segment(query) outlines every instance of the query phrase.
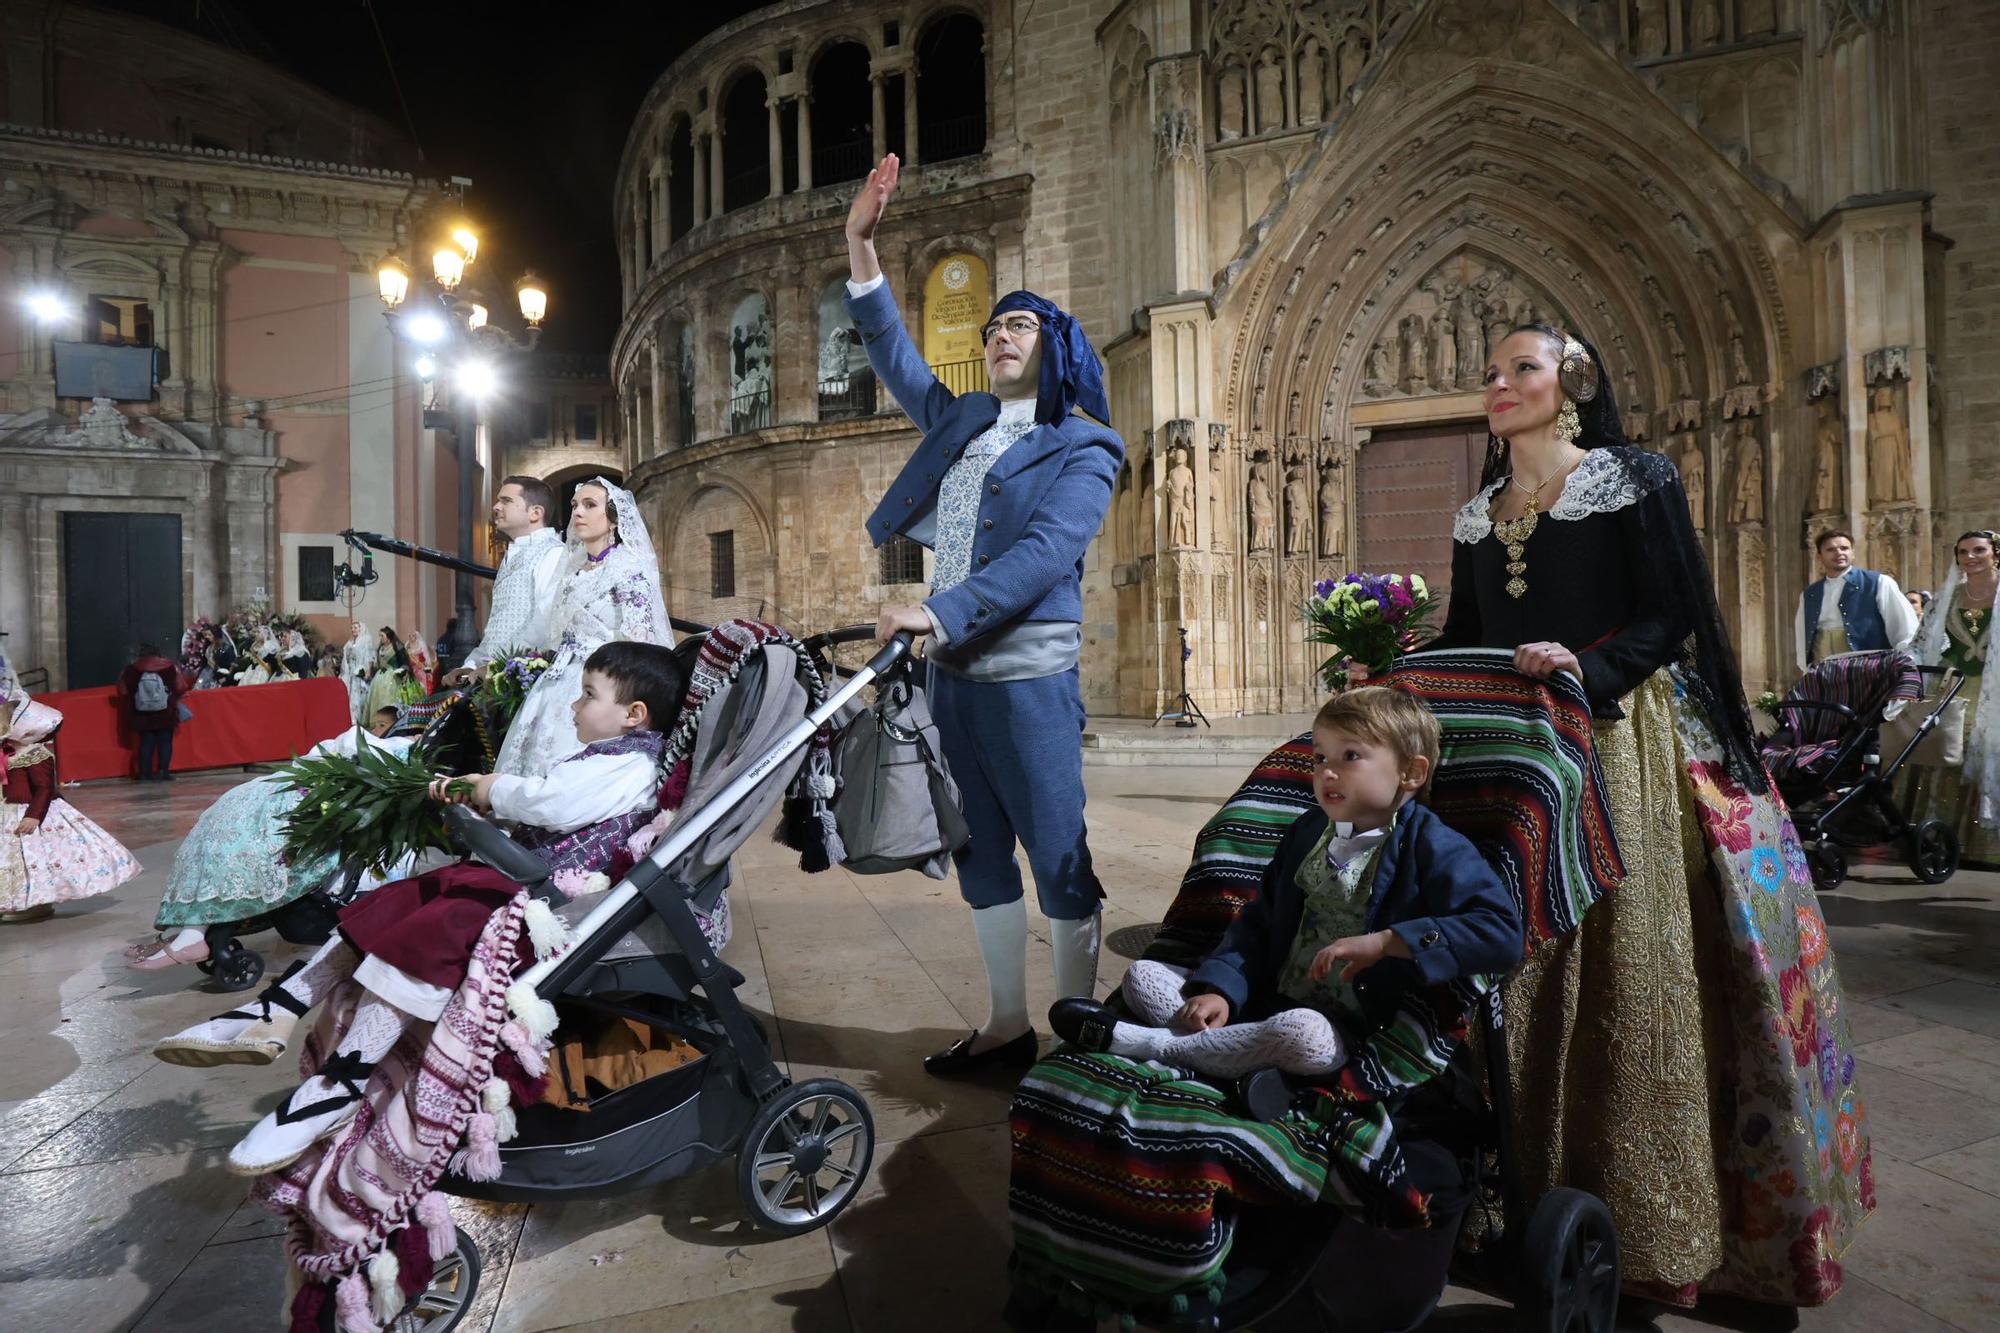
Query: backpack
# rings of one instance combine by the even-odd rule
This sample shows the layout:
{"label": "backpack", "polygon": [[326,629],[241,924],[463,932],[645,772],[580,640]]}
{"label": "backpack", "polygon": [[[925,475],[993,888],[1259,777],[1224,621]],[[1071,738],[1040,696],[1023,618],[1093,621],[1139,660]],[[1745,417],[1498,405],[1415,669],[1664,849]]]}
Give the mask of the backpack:
{"label": "backpack", "polygon": [[937,730],[924,695],[906,663],[879,684],[875,705],[858,713],[834,740],[834,762],[842,783],[834,804],[835,819],[846,854],[842,864],[856,873],[879,874],[914,868],[934,879],[946,878],[952,857],[971,841],[961,809],[959,792],[940,755]]}
{"label": "backpack", "polygon": [[143,672],[135,685],[133,704],[135,711],[145,713],[161,712],[168,709],[170,702],[169,692],[160,672]]}

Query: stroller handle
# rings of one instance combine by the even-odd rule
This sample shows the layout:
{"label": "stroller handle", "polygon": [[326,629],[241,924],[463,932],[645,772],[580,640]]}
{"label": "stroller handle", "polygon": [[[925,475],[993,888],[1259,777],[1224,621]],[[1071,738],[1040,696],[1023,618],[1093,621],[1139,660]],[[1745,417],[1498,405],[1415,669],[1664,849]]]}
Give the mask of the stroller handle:
{"label": "stroller handle", "polygon": [[[634,906],[641,898],[639,883],[651,884],[781,765],[802,748],[870,683],[908,658],[914,637],[908,632],[899,632],[863,666],[783,735],[773,747],[694,811],[680,810],[655,848],[572,929],[571,944],[563,953],[536,963],[518,978],[549,998],[601,956],[610,941],[600,943],[596,937],[608,934],[612,942],[644,914]],[[623,919],[629,907],[637,914]],[[865,627],[872,638],[873,626]]]}

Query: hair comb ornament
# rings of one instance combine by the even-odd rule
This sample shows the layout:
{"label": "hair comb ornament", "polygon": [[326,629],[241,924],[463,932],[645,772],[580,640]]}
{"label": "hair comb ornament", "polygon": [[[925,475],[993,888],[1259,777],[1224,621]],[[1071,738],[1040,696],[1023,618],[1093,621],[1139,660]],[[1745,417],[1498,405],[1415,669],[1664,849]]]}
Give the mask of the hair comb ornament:
{"label": "hair comb ornament", "polygon": [[1559,385],[1566,396],[1575,403],[1588,403],[1595,399],[1600,389],[1600,381],[1597,365],[1582,342],[1573,335],[1564,332],[1562,354],[1558,373]]}

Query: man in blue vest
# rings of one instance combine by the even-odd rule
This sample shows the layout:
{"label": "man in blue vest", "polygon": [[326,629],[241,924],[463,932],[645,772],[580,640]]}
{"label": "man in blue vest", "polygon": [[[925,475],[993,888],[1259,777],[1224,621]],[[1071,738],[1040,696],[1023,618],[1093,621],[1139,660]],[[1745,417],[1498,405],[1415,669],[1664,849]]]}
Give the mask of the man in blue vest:
{"label": "man in blue vest", "polygon": [[1908,646],[1919,625],[1911,604],[1893,578],[1885,573],[1854,566],[1852,536],[1842,530],[1822,531],[1815,544],[1822,577],[1806,588],[1794,623],[1798,666],[1802,673],[1820,660],[1844,652],[1879,651]]}

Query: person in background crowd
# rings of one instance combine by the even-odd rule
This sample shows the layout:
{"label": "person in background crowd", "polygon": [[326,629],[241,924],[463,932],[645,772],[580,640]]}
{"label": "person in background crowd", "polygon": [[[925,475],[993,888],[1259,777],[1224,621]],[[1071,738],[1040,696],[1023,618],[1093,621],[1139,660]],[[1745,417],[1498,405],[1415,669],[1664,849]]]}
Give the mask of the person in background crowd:
{"label": "person in background crowd", "polygon": [[137,781],[173,781],[170,771],[175,734],[180,722],[181,699],[190,686],[178,665],[164,656],[155,644],[139,644],[134,660],[125,668],[118,683],[118,692],[131,730],[137,738]]}
{"label": "person in background crowd", "polygon": [[1882,651],[1908,646],[1917,630],[1918,615],[1895,580],[1886,573],[1854,566],[1852,536],[1844,531],[1826,530],[1817,537],[1815,547],[1822,577],[1804,591],[1795,620],[1795,643],[1799,671],[1804,672],[1819,660],[1845,652]]}

